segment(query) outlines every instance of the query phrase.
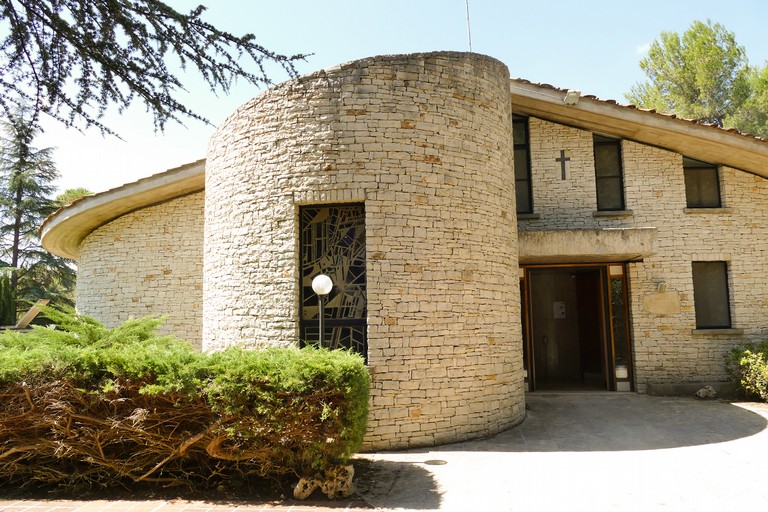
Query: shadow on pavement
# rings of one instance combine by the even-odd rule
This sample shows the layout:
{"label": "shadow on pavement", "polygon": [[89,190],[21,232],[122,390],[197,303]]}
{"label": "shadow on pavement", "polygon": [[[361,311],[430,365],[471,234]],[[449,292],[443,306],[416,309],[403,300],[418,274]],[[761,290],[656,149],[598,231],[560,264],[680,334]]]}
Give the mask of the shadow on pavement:
{"label": "shadow on pavement", "polygon": [[475,451],[530,452],[562,451],[566,452],[650,450],[694,446],[725,442],[755,435],[768,427],[768,407],[764,404],[752,404],[765,411],[762,415],[735,404],[716,400],[700,400],[684,397],[662,397],[632,394],[603,394],[544,394],[527,396],[527,416],[523,423],[490,438],[430,448],[424,451]]}
{"label": "shadow on pavement", "polygon": [[357,493],[365,502],[375,507],[416,510],[435,510],[440,508],[441,500],[437,482],[432,474],[423,466],[432,462],[427,460],[422,463],[379,460],[355,459]]}

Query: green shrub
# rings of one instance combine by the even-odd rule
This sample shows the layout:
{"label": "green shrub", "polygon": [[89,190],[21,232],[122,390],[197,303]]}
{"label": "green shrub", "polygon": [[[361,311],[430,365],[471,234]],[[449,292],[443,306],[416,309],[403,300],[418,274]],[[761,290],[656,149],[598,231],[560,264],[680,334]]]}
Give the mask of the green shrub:
{"label": "green shrub", "polygon": [[768,401],[768,339],[759,344],[749,344],[742,347],[733,348],[728,354],[726,364],[730,377],[737,382],[748,396],[757,397],[764,401]]}
{"label": "green shrub", "polygon": [[[270,349],[262,351],[248,351],[232,348],[210,356],[211,378],[206,389],[206,395],[213,410],[224,417],[249,418],[245,423],[234,421],[229,430],[233,437],[244,443],[271,446],[275,453],[286,465],[299,467],[304,476],[319,471],[341,460],[345,461],[361,447],[367,424],[369,375],[361,357],[348,351],[332,351],[310,347],[299,349]],[[269,429],[261,427],[256,430],[250,428],[251,418],[257,418],[260,425],[270,425]]]}
{"label": "green shrub", "polygon": [[10,272],[8,272],[7,269],[0,269],[1,274],[0,275],[0,325],[5,326],[11,326],[15,324],[17,315],[16,306],[16,294],[11,285],[11,281]]}
{"label": "green shrub", "polygon": [[46,308],[44,313],[56,323],[57,329],[37,327],[27,334],[9,331],[0,335],[0,422],[0,482],[24,484],[35,482],[60,485],[103,486],[133,481],[211,487],[223,480],[244,478],[250,475],[274,477],[290,474],[312,476],[344,462],[360,447],[366,427],[370,377],[361,357],[346,351],[330,351],[318,348],[253,350],[233,348],[209,355],[194,351],[188,343],[154,334],[160,320],[150,318],[131,320],[111,330],[90,318]]}

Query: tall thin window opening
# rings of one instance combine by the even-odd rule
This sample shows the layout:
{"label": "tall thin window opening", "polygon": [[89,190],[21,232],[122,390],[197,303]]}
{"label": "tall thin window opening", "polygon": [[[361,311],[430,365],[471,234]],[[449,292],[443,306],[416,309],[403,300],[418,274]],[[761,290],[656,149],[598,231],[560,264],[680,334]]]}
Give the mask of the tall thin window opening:
{"label": "tall thin window opening", "polygon": [[621,140],[593,134],[593,143],[595,167],[597,202],[597,209],[601,211],[616,211],[625,209],[621,147]]}
{"label": "tall thin window opening", "polygon": [[322,273],[330,276],[334,284],[332,291],[324,300],[324,314],[323,345],[329,348],[350,348],[367,358],[367,324],[366,275],[365,213],[362,203],[330,206],[305,206],[300,209],[301,278],[301,316],[300,327],[302,344],[317,344],[319,339],[319,301],[311,286],[313,278]]}
{"label": "tall thin window opening", "polygon": [[529,122],[528,117],[517,115],[513,115],[514,168],[516,197],[516,209],[517,213],[533,213],[530,159],[529,150]]}

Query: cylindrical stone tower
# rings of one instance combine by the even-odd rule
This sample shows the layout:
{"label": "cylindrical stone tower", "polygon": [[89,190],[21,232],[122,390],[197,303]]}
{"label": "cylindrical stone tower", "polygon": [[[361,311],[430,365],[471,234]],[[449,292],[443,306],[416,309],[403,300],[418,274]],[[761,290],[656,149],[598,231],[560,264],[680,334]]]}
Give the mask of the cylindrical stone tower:
{"label": "cylindrical stone tower", "polygon": [[384,56],[356,61],[284,83],[246,103],[220,126],[210,143],[206,171],[206,194],[203,343],[209,351],[232,344],[289,346],[299,344],[302,293],[300,215],[309,206],[358,204],[364,212],[364,249],[367,357],[373,380],[367,447],[381,449],[445,443],[491,434],[523,420],[524,402],[509,73],[504,63],[478,54],[441,52],[423,54]]}

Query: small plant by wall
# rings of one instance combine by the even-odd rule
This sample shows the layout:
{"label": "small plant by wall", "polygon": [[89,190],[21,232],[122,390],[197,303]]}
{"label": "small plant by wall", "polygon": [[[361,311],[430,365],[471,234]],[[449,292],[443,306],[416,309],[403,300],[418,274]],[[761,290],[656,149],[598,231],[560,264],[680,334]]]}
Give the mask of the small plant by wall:
{"label": "small plant by wall", "polygon": [[79,489],[149,482],[164,486],[182,485],[203,489],[255,477],[279,479],[287,477],[320,478],[339,469],[361,445],[367,422],[369,377],[361,357],[346,351],[330,351],[311,348],[256,351],[233,348],[213,354],[201,354],[175,338],[154,335],[160,320],[149,318],[131,320],[111,330],[92,319],[48,309],[44,313],[58,325],[56,329],[36,328],[30,333],[5,332],[0,340],[0,486],[41,485]]}
{"label": "small plant by wall", "polygon": [[759,344],[750,344],[732,349],[728,355],[726,365],[730,377],[739,384],[747,396],[759,398],[764,401],[768,401],[768,339]]}

